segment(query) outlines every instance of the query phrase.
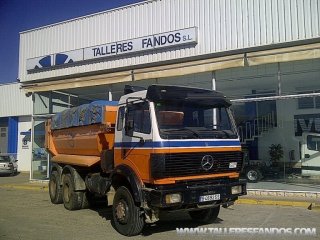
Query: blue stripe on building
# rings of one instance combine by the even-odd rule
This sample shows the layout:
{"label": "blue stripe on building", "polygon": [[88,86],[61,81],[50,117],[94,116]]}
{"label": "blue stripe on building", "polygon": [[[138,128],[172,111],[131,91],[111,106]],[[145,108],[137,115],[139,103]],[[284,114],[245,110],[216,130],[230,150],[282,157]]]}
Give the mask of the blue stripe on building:
{"label": "blue stripe on building", "polygon": [[7,152],[10,153],[17,153],[18,137],[18,117],[9,117],[8,120],[8,145]]}

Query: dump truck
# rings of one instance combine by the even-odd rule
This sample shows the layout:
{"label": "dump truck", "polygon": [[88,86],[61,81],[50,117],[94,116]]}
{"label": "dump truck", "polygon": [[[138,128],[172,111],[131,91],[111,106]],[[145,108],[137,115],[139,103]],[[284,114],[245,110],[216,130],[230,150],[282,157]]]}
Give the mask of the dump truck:
{"label": "dump truck", "polygon": [[204,223],[214,222],[220,212],[220,206],[227,207],[231,205],[242,195],[246,195],[246,183],[238,178],[243,165],[243,160],[240,143],[232,113],[230,109],[231,103],[223,94],[212,90],[180,86],[151,85],[145,90],[126,85],[124,94],[118,102],[99,101],[69,109],[55,115],[46,123],[46,147],[51,156],[50,165],[49,192],[51,202],[55,204],[63,203],[67,210],[77,210],[94,205],[99,198],[105,198],[106,204],[112,205],[112,225],[122,235],[133,236],[141,233],[145,225],[159,220],[159,213],[166,211],[187,211],[193,220]]}

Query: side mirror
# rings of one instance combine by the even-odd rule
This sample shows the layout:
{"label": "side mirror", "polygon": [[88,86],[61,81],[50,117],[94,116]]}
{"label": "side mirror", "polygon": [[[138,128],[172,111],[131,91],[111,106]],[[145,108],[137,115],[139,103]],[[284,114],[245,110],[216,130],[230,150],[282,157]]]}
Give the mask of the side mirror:
{"label": "side mirror", "polygon": [[132,138],[133,134],[134,126],[134,122],[133,120],[129,120],[127,121],[126,122],[125,129],[125,133],[127,136],[131,136]]}

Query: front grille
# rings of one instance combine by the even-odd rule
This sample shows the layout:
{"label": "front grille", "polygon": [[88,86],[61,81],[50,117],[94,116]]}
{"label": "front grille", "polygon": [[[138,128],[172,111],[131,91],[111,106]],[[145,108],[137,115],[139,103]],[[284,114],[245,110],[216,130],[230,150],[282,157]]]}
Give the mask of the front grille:
{"label": "front grille", "polygon": [[[242,164],[242,153],[238,151],[236,152],[221,152],[199,153],[181,153],[165,154],[164,159],[164,172],[162,173],[162,177],[176,177],[181,176],[200,175],[216,173],[241,172]],[[203,157],[209,155],[213,158],[213,165],[210,169],[206,170],[202,167],[202,163]],[[237,162],[237,168],[229,168],[229,162]]]}

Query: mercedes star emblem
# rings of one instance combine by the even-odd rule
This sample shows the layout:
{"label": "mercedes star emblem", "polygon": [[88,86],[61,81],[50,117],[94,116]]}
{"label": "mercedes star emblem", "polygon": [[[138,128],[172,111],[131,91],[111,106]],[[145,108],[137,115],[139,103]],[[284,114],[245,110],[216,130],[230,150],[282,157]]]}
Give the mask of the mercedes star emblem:
{"label": "mercedes star emblem", "polygon": [[202,169],[206,170],[207,171],[211,169],[213,167],[214,161],[213,157],[210,155],[206,155],[202,158],[201,165]]}

